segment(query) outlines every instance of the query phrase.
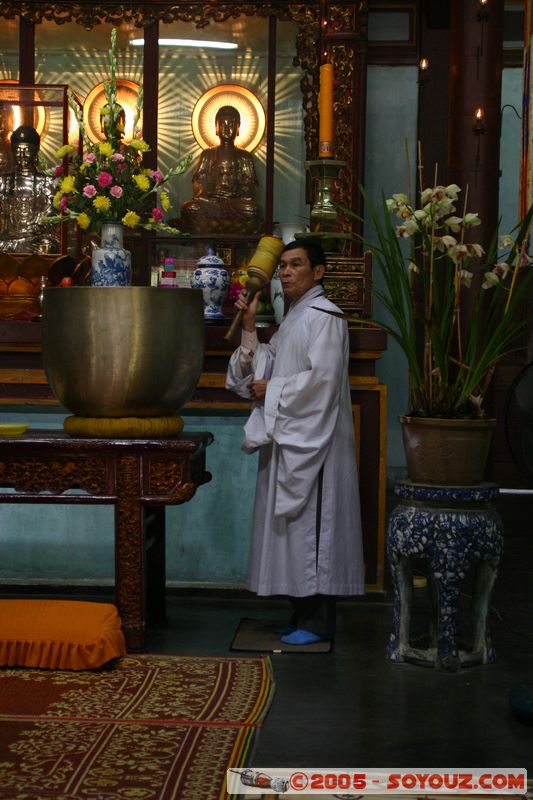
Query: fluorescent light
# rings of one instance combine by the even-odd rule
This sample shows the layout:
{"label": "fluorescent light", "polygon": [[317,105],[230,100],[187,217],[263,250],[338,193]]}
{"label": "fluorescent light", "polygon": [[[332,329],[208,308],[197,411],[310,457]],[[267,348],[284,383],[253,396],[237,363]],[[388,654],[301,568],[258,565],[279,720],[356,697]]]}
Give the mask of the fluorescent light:
{"label": "fluorescent light", "polygon": [[[229,49],[235,49],[238,47],[237,43],[203,40],[172,38],[160,38],[158,41],[159,45],[170,46],[182,46],[206,48]],[[144,38],[130,40],[129,44],[136,46],[140,46],[144,45]]]}

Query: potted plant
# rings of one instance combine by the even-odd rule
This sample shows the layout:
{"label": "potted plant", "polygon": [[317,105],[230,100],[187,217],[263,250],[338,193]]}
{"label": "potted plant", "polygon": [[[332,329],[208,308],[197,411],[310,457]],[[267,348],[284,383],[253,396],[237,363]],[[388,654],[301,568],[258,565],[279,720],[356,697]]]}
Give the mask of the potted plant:
{"label": "potted plant", "polygon": [[511,236],[493,236],[487,251],[473,239],[473,232],[482,223],[477,214],[467,210],[467,190],[462,201],[460,187],[454,184],[446,186],[436,184],[428,188],[420,187],[418,204],[412,203],[406,194],[398,193],[387,199],[383,196],[381,208],[376,208],[362,189],[373,235],[370,242],[365,235],[365,245],[372,251],[374,265],[383,280],[375,291],[389,317],[375,322],[399,344],[407,360],[409,375],[410,409],[401,421],[409,477],[416,482],[451,484],[472,484],[482,481],[495,420],[487,418],[484,401],[495,367],[505,354],[517,348],[517,338],[532,321],[519,316],[519,310],[533,279],[533,270],[525,249],[533,212],[532,207]]}

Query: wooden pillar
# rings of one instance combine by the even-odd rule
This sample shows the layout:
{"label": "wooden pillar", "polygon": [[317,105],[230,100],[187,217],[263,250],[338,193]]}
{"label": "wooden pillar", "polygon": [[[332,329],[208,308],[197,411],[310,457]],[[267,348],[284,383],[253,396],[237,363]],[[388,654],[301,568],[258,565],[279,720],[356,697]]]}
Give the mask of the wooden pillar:
{"label": "wooden pillar", "polygon": [[[486,250],[498,221],[501,86],[504,0],[488,0],[484,4],[478,0],[452,0],[448,139],[448,182],[458,184],[465,191],[468,185],[468,211],[477,212],[482,220],[481,238]],[[476,119],[476,109],[481,109],[480,118]],[[462,215],[463,208],[459,205],[457,212]]]}
{"label": "wooden pillar", "polygon": [[[159,22],[155,20],[144,26],[143,73],[143,138],[151,144],[151,150],[143,156],[144,166],[156,170],[158,158],[158,135],[159,73]],[[141,245],[138,254],[140,263],[135,263],[134,276],[134,282],[143,285],[150,285],[150,270],[151,266],[150,253],[150,246],[151,238],[148,232],[143,230],[141,234]]]}
{"label": "wooden pillar", "polygon": [[19,21],[19,79],[20,85],[33,85],[35,77],[35,24],[21,17]]}

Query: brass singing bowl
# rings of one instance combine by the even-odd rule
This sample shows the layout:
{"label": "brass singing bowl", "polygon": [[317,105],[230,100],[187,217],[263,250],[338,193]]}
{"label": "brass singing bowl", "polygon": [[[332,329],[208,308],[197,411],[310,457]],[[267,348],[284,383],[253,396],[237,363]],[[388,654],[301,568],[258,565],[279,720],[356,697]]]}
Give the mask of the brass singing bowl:
{"label": "brass singing bowl", "polygon": [[192,395],[202,369],[204,353],[204,329],[203,296],[201,290],[146,287],[95,287],[77,286],[44,289],[42,328],[42,349],[44,366],[49,383],[59,402],[73,414],[86,417],[148,417],[169,415],[179,411]]}

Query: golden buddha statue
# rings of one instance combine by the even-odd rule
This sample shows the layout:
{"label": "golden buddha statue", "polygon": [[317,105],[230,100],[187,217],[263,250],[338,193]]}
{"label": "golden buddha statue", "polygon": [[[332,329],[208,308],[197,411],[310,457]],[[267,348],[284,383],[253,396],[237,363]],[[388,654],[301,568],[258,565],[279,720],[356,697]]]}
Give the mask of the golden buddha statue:
{"label": "golden buddha statue", "polygon": [[11,137],[11,147],[15,167],[14,171],[0,175],[0,251],[14,253],[59,253],[59,232],[57,226],[46,222],[44,218],[47,214],[54,212],[52,203],[54,192],[53,179],[40,171],[37,164],[37,158],[40,147],[40,136],[32,126],[22,125],[15,130]]}
{"label": "golden buddha statue", "polygon": [[194,197],[182,204],[180,226],[182,230],[193,234],[238,233],[254,235],[262,232],[263,226],[262,212],[256,200],[256,195],[258,183],[252,155],[247,151],[234,145],[240,126],[240,115],[237,109],[232,106],[222,106],[215,116],[216,133],[220,140],[220,144],[204,151],[201,155],[192,180]]}

